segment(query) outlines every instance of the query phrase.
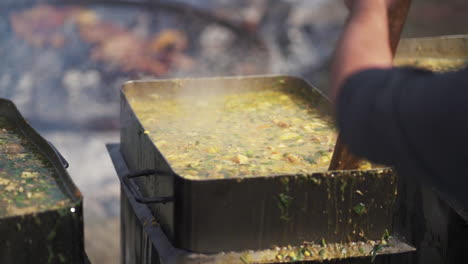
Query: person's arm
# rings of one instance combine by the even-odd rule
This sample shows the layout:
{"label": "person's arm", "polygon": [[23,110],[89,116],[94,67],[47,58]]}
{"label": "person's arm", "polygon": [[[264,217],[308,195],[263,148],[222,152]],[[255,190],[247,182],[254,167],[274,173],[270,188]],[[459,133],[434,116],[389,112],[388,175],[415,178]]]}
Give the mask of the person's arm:
{"label": "person's arm", "polygon": [[390,4],[390,0],[353,0],[347,2],[350,10],[350,15],[341,38],[336,49],[334,60],[332,64],[331,81],[331,87],[330,94],[333,102],[335,103],[341,88],[347,78],[360,71],[371,68],[388,68],[392,66],[392,55],[389,40],[389,28],[387,11]]}
{"label": "person's arm", "polygon": [[[382,0],[354,0],[350,18],[338,47],[333,67],[332,79],[333,83],[332,92],[337,112],[337,122],[342,140],[355,155],[366,158],[375,163],[393,166],[401,177],[410,177],[419,176],[422,181],[431,183],[453,207],[465,212],[468,220],[468,196],[466,190],[468,179],[465,175],[468,153],[468,123],[467,119],[468,107],[468,68],[457,72],[439,74],[412,68],[391,68],[391,53],[388,41],[386,6],[382,9]],[[357,7],[358,2],[374,5],[372,9],[367,9],[363,6]]]}

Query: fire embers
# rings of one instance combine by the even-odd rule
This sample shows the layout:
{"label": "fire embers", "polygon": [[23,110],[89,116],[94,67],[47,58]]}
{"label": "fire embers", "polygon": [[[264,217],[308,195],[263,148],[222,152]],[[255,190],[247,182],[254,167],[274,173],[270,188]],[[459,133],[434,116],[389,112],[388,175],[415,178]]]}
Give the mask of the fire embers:
{"label": "fire embers", "polygon": [[10,19],[13,30],[16,35],[34,47],[41,48],[47,47],[60,48],[66,48],[67,41],[67,31],[73,30],[78,34],[80,41],[91,46],[90,56],[93,61],[105,63],[119,71],[145,73],[160,76],[166,75],[174,66],[179,70],[190,70],[194,64],[192,58],[185,54],[189,43],[184,32],[173,29],[164,29],[153,35],[143,36],[117,23],[102,20],[97,12],[87,8],[77,7],[58,8],[50,5],[40,5],[11,15]]}
{"label": "fire embers", "polygon": [[14,31],[17,35],[32,45],[36,47],[53,46],[51,47],[59,48],[63,47],[65,41],[64,36],[60,31],[60,29],[64,24],[70,10],[61,10],[49,5],[40,5],[34,8],[16,14],[12,14],[10,17],[11,24]]}
{"label": "fire embers", "polygon": [[[118,67],[127,72],[132,71],[149,73],[159,76],[167,74],[171,67],[175,66],[179,69],[187,69],[193,66],[191,58],[184,54],[188,44],[185,34],[180,31],[172,29],[167,29],[155,35],[148,38],[142,37],[133,32],[127,30],[119,25],[106,22],[102,22],[98,20],[85,20],[79,23],[79,29],[80,35],[85,41],[93,46],[91,58],[96,61],[101,61]],[[89,14],[84,14],[84,16],[89,16]]]}

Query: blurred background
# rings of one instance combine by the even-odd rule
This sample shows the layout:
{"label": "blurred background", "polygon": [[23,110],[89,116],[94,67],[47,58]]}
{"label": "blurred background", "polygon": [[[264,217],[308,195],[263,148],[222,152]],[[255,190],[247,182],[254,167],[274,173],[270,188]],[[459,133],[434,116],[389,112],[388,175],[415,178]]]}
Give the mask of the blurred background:
{"label": "blurred background", "polygon": [[[262,74],[288,74],[301,76],[326,93],[328,63],[347,13],[340,0],[186,0],[182,1],[136,0],[60,0],[3,0],[0,4],[0,96],[13,100],[30,123],[58,148],[71,164],[69,171],[73,179],[84,194],[86,250],[93,263],[118,263],[120,252],[119,243],[120,187],[104,144],[119,141],[119,87],[127,80]],[[468,2],[464,0],[414,0],[404,37],[412,37],[468,33]]]}

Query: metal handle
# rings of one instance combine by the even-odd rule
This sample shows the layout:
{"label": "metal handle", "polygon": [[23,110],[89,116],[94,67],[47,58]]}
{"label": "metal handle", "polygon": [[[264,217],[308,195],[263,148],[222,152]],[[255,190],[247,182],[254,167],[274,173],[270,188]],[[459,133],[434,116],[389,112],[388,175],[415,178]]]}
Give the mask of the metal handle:
{"label": "metal handle", "polygon": [[49,141],[47,141],[47,142],[52,149],[59,158],[65,168],[68,168],[69,167],[69,163],[68,162],[64,157],[53,144]]}
{"label": "metal handle", "polygon": [[174,200],[173,196],[149,197],[151,198],[144,197],[135,185],[129,180],[134,178],[143,177],[154,175],[161,176],[173,176],[165,171],[157,170],[145,170],[138,172],[134,173],[130,173],[122,176],[122,182],[128,189],[134,197],[137,202],[146,204],[157,203],[162,203],[164,204],[168,202],[172,202]]}

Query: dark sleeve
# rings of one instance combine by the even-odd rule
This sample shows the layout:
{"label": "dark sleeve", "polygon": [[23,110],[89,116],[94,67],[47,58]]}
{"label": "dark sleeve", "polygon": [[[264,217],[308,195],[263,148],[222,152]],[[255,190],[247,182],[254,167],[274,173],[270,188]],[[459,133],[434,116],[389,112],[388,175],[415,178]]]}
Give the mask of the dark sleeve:
{"label": "dark sleeve", "polygon": [[451,193],[459,201],[468,206],[468,194],[465,189],[468,179],[466,168],[468,164],[468,70],[442,74],[408,68],[396,68],[390,70],[374,69],[363,71],[352,76],[345,82],[338,99],[338,124],[344,142],[350,146],[351,151],[372,161],[396,167],[405,176],[417,174],[427,178],[443,192]]}

